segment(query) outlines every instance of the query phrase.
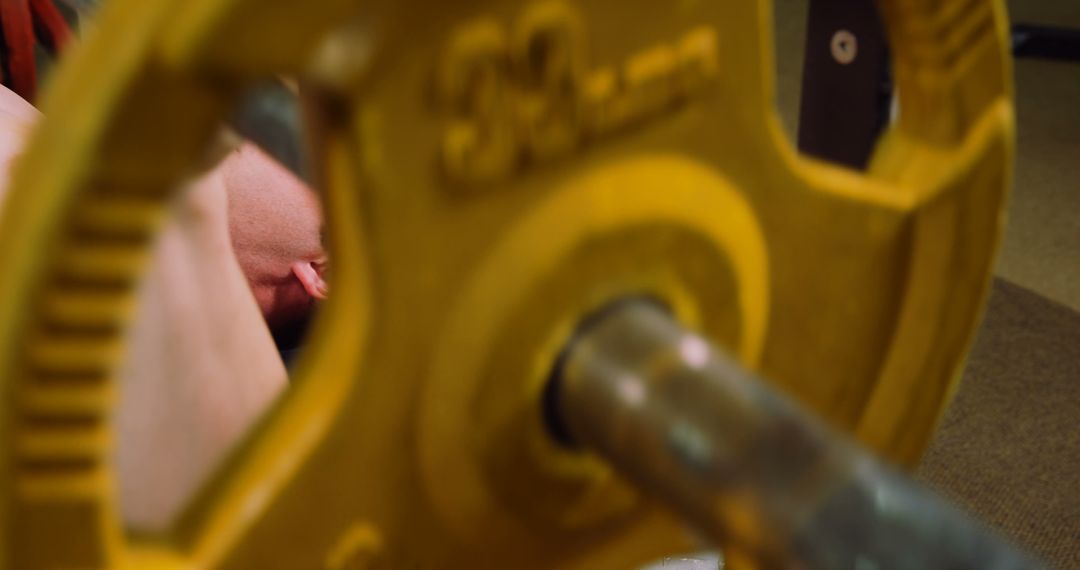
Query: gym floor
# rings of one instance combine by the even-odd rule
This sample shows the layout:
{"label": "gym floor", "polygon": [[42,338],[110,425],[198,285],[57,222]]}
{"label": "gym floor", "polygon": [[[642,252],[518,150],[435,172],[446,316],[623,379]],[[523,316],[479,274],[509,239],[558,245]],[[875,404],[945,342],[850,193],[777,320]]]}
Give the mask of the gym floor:
{"label": "gym floor", "polygon": [[[1080,428],[1076,427],[1080,412],[1080,104],[1080,64],[1021,58],[1014,63],[1018,135],[1014,185],[1008,212],[1009,222],[1001,248],[988,307],[959,389],[918,469],[918,477],[1057,568],[1080,568]],[[792,135],[797,124],[807,0],[774,0],[777,37],[778,104],[784,125]],[[1027,0],[1008,3],[1012,21],[1080,29],[1080,3],[1072,0]]]}

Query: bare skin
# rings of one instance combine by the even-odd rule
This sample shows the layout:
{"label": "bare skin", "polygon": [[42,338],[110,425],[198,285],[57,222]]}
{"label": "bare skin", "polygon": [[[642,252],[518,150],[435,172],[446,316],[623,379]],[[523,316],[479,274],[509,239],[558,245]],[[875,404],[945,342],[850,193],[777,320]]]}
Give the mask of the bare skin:
{"label": "bare skin", "polygon": [[304,319],[313,309],[314,303],[327,297],[327,287],[324,277],[327,260],[321,241],[322,211],[318,196],[301,181],[251,143],[245,143],[230,154],[221,167],[227,189],[229,226],[233,245],[240,266],[246,276],[262,313],[271,327],[286,325]]}
{"label": "bare skin", "polygon": [[[266,170],[269,157],[245,147],[182,190],[155,246],[155,251],[140,291],[139,305],[129,329],[127,358],[119,367],[120,400],[116,417],[116,456],[117,488],[123,518],[131,526],[147,531],[162,530],[182,509],[187,500],[286,387],[286,373],[264,319],[311,306],[313,297],[326,292],[310,272],[303,281],[265,286],[260,278],[307,271],[294,263],[314,263],[321,215],[309,209],[298,218],[290,217],[311,191],[290,196],[297,201],[286,211],[263,210],[259,215],[277,214],[258,224],[257,219],[232,211],[258,202],[257,189],[284,186],[297,192],[296,180],[283,177],[281,170]],[[0,197],[6,189],[10,167],[39,113],[15,94],[0,86]],[[282,234],[283,238],[298,239],[281,228],[302,229],[305,257],[293,258],[294,249],[263,248],[259,236]],[[245,266],[255,271],[251,287],[233,250],[234,244],[244,250]],[[239,241],[230,237],[230,221],[255,226],[241,228]],[[286,293],[265,294],[282,288]]]}
{"label": "bare skin", "polygon": [[146,530],[161,530],[181,509],[187,500],[286,387],[286,372],[231,248],[227,226],[225,178],[219,167],[190,186],[174,207],[174,214],[160,234],[152,262],[141,291],[138,312],[129,331],[129,357],[120,370],[122,396],[117,415],[117,463],[122,513],[127,524]]}

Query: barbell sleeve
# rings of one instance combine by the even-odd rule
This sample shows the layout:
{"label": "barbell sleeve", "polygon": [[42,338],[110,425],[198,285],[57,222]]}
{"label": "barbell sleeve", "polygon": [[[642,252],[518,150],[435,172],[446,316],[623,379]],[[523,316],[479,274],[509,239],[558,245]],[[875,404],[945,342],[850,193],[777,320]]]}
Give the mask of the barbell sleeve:
{"label": "barbell sleeve", "polygon": [[659,305],[642,299],[619,303],[588,320],[565,351],[551,380],[548,415],[554,431],[571,446],[587,449],[607,459],[624,477],[672,508],[712,542],[744,552],[766,567],[840,569],[1003,569],[1038,568],[1042,566],[958,509],[880,461],[791,402],[715,346],[680,325]]}

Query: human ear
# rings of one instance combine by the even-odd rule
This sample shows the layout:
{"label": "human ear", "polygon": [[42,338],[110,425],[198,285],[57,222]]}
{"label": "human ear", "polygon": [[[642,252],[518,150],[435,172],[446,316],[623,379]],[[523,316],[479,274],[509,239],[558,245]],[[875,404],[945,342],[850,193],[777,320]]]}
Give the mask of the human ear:
{"label": "human ear", "polygon": [[299,261],[292,264],[291,268],[292,272],[300,282],[311,297],[318,300],[326,300],[328,292],[328,286],[323,276],[324,270],[323,271],[324,264],[317,262],[303,261]]}

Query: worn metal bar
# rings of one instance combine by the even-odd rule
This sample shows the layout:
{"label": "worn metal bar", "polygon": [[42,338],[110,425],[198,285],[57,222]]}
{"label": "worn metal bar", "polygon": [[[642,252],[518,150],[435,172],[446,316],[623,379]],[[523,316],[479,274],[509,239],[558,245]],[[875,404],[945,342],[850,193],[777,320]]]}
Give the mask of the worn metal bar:
{"label": "worn metal bar", "polygon": [[781,396],[715,347],[678,324],[657,304],[641,301],[621,303],[586,323],[567,350],[552,379],[548,410],[554,429],[573,444],[594,451],[611,462],[625,476],[664,501],[721,547],[746,554],[766,567],[911,569],[923,570],[953,568],[1005,569],[1036,568],[1040,565],[946,502],[885,466]]}

